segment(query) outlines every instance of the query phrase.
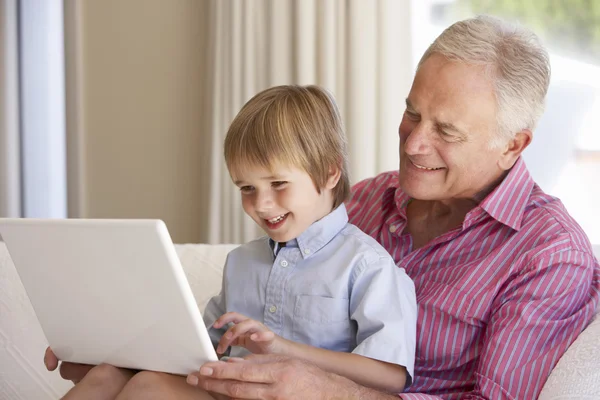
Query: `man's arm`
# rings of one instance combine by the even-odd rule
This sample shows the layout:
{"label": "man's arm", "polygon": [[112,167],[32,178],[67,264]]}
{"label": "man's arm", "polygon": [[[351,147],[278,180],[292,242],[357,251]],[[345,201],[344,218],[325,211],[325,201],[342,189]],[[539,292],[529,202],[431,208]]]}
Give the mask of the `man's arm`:
{"label": "man's arm", "polygon": [[251,355],[243,359],[232,358],[225,362],[211,362],[203,365],[199,372],[188,376],[188,383],[199,386],[208,391],[222,394],[239,399],[285,399],[289,400],[324,399],[357,400],[361,399],[378,400],[397,400],[399,396],[382,393],[375,390],[363,387],[346,378],[322,370],[312,364],[300,360],[278,355]]}
{"label": "man's arm", "polygon": [[60,366],[59,370],[62,378],[66,380],[71,380],[75,385],[95,366],[91,365],[78,364],[67,362],[60,362],[49,346],[48,348],[47,346],[44,357],[44,363],[48,371],[53,371]]}
{"label": "man's arm", "polygon": [[[559,359],[590,321],[597,306],[600,289],[599,267],[591,254],[577,251],[565,251],[557,253],[546,254],[531,261],[527,270],[515,278],[497,297],[492,306],[492,314],[481,347],[479,366],[475,374],[475,390],[464,395],[471,399],[533,399],[537,398],[547,378]],[[431,400],[439,398],[422,394],[402,394],[402,398],[408,400]]]}

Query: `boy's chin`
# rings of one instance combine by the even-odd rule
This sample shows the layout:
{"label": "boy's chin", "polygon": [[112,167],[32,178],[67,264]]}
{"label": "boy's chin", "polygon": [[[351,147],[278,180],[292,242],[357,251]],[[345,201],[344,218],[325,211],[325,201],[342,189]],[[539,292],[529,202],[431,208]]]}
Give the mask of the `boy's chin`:
{"label": "boy's chin", "polygon": [[298,235],[296,235],[292,232],[267,232],[267,233],[272,240],[276,242],[287,242],[292,240],[296,238]]}
{"label": "boy's chin", "polygon": [[288,235],[276,235],[270,234],[269,236],[273,241],[283,243],[281,242],[286,242],[291,240],[295,238],[291,237],[286,236]]}

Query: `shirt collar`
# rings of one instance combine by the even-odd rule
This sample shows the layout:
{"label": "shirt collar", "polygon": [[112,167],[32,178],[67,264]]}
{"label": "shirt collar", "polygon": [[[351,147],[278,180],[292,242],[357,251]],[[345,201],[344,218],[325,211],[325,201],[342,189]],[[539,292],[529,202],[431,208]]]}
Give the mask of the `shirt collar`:
{"label": "shirt collar", "polygon": [[394,194],[394,200],[397,209],[401,217],[405,220],[407,219],[407,215],[406,210],[409,203],[412,199],[401,189],[399,185]]}
{"label": "shirt collar", "polygon": [[523,218],[524,212],[535,184],[521,156],[503,180],[478,206],[499,222],[516,230],[520,230]]}
{"label": "shirt collar", "polygon": [[[499,222],[516,230],[520,230],[524,212],[535,184],[528,170],[522,157],[519,157],[515,164],[500,184],[476,207],[468,213],[463,224],[463,229],[475,222],[482,213],[482,210]],[[394,198],[397,209],[401,217],[406,221],[406,208],[411,198],[398,186]]]}
{"label": "shirt collar", "polygon": [[276,257],[281,248],[286,247],[297,247],[297,246],[294,239],[294,243],[291,242],[293,241],[287,242],[286,242],[285,246],[282,246],[280,242],[277,242],[270,238],[269,238],[268,242],[270,247]]}
{"label": "shirt collar", "polygon": [[[303,258],[307,258],[318,251],[333,239],[348,223],[348,217],[345,205],[341,205],[324,217],[310,225],[306,230],[295,239],[291,240],[286,243],[286,247],[297,247],[299,248]],[[279,249],[279,244],[269,238],[269,244],[275,255]]]}

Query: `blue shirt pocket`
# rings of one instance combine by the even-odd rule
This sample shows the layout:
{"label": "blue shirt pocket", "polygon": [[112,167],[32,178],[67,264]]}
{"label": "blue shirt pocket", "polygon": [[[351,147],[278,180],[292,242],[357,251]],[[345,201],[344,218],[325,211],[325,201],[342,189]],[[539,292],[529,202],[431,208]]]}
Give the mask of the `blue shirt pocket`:
{"label": "blue shirt pocket", "polygon": [[327,297],[314,295],[298,295],[295,300],[293,324],[293,335],[292,340],[317,347],[337,351],[348,352],[352,351],[352,344],[354,341],[352,335],[352,322],[349,317],[349,299]]}

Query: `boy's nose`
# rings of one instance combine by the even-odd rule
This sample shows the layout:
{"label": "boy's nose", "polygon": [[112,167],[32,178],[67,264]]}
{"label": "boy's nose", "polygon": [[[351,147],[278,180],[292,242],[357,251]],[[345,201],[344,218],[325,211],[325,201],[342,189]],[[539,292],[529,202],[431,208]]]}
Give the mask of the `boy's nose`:
{"label": "boy's nose", "polygon": [[255,207],[257,211],[261,212],[263,211],[267,211],[272,208],[273,204],[273,202],[272,197],[268,194],[260,194],[260,192],[257,196],[255,203]]}

